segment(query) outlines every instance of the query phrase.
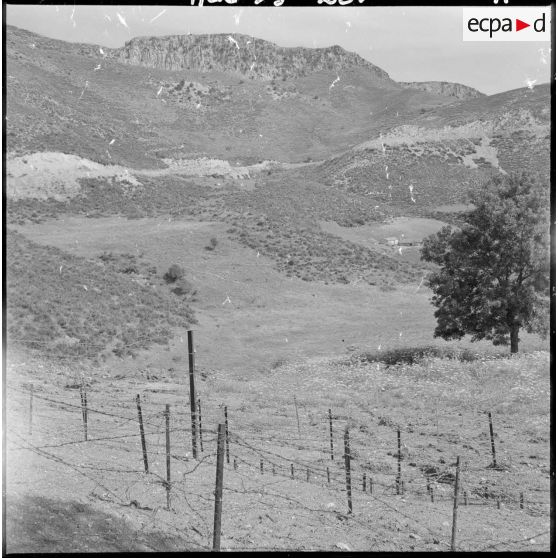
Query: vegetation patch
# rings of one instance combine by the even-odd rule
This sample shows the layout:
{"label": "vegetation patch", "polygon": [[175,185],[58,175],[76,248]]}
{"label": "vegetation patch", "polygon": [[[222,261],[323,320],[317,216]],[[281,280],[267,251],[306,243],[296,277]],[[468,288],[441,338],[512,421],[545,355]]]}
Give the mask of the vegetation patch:
{"label": "vegetation patch", "polygon": [[356,356],[362,362],[380,362],[389,366],[393,366],[401,364],[410,365],[421,363],[426,359],[432,358],[447,359],[453,359],[465,362],[471,362],[480,358],[482,356],[469,349],[450,347],[424,346],[416,347],[401,347],[379,351],[362,353]]}
{"label": "vegetation patch", "polygon": [[13,344],[39,350],[48,357],[102,359],[111,353],[120,356],[133,355],[139,350],[154,344],[165,344],[174,336],[173,327],[186,327],[195,322],[192,310],[186,302],[150,282],[149,266],[136,262],[138,258],[103,254],[96,262],[68,254],[56,248],[36,244],[11,230],[7,236],[7,267],[8,337]]}

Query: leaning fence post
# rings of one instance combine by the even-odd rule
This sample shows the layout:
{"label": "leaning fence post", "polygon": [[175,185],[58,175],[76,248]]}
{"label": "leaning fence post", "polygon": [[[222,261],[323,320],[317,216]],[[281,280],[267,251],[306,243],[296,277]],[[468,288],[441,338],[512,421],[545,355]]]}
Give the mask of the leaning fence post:
{"label": "leaning fence post", "polygon": [[165,414],[166,447],[166,487],[167,505],[167,509],[170,510],[171,469],[170,454],[170,405],[166,403]]}
{"label": "leaning fence post", "polygon": [[297,426],[299,437],[299,439],[301,435],[300,426],[299,416],[297,403],[296,398],[296,396],[293,396],[294,400],[295,411],[296,415],[297,422]]}
{"label": "leaning fence post", "polygon": [[228,413],[227,406],[224,407],[225,429],[225,439],[226,455],[226,459],[228,465],[230,463],[229,446],[229,438],[228,417]]}
{"label": "leaning fence post", "polygon": [[345,459],[346,481],[346,488],[348,503],[348,514],[352,513],[352,501],[351,486],[350,463],[350,450],[349,433],[349,429],[347,425],[346,427],[344,437],[344,445],[345,453],[344,457]]}
{"label": "leaning fence post", "polygon": [[140,398],[140,394],[137,394],[136,399],[138,415],[139,426],[140,430],[140,435],[142,448],[144,465],[145,473],[149,473],[148,460],[144,430],[142,414]]}
{"label": "leaning fence post", "polygon": [[221,526],[222,504],[223,479],[224,471],[224,456],[225,434],[225,426],[221,423],[218,427],[217,454],[216,474],[215,495],[214,520],[213,539],[213,551],[220,551]]}
{"label": "leaning fence post", "polygon": [[29,433],[31,436],[32,432],[33,412],[33,404],[34,388],[33,384],[31,384],[30,389],[30,397],[29,418]]}
{"label": "leaning fence post", "polygon": [[200,450],[203,454],[203,448],[202,429],[202,425],[201,404],[201,400],[199,397],[197,403],[198,407],[198,411],[199,431]]}
{"label": "leaning fence post", "polygon": [[460,462],[460,458],[458,455],[456,463],[455,483],[454,490],[453,513],[452,529],[451,542],[451,551],[455,551],[455,542],[457,530],[457,515],[458,505],[459,483]]}
{"label": "leaning fence post", "polygon": [[333,433],[332,414],[331,409],[329,409],[329,420],[330,440],[330,448],[331,460],[334,460],[334,452],[333,437]]}
{"label": "leaning fence post", "polygon": [[488,414],[489,424],[490,439],[491,443],[492,457],[493,460],[492,465],[495,469],[497,465],[496,458],[496,453],[494,439],[493,426],[491,413],[489,410]]}
{"label": "leaning fence post", "polygon": [[190,394],[191,419],[192,431],[192,454],[194,459],[197,459],[197,434],[196,407],[195,392],[194,369],[194,358],[193,335],[193,331],[188,329],[187,333],[189,360],[189,372]]}

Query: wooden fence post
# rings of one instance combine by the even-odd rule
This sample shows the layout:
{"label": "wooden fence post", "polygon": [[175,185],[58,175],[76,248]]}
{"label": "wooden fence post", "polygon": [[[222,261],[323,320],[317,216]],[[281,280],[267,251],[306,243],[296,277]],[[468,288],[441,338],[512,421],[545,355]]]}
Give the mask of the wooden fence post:
{"label": "wooden fence post", "polygon": [[197,431],[196,408],[195,379],[194,381],[194,358],[193,335],[193,331],[188,329],[187,333],[189,360],[189,373],[190,395],[191,418],[192,434],[192,455],[194,459],[197,459]]}
{"label": "wooden fence post", "polygon": [[524,497],[523,492],[520,492],[520,494],[519,505],[520,509],[524,509]]}
{"label": "wooden fence post", "polygon": [[200,451],[202,453],[203,453],[203,449],[202,428],[202,423],[201,404],[201,400],[199,397],[197,403],[198,407],[198,411],[199,431]]}
{"label": "wooden fence post", "polygon": [[87,441],[88,439],[88,427],[87,404],[87,395],[85,387],[82,381],[80,388],[80,392],[82,407],[82,417],[84,429],[84,440]]}
{"label": "wooden fence post", "polygon": [[263,459],[260,459],[260,472],[263,476],[264,472],[264,464]]}
{"label": "wooden fence post", "polygon": [[218,427],[217,454],[216,474],[215,495],[214,520],[213,539],[213,551],[220,551],[221,526],[222,504],[223,479],[224,471],[224,456],[225,434],[225,426],[221,423]]}
{"label": "wooden fence post", "polygon": [[330,440],[330,446],[331,460],[334,460],[334,452],[333,437],[333,433],[332,414],[331,409],[329,409],[329,420]]}
{"label": "wooden fence post", "polygon": [[397,443],[398,447],[397,462],[397,470],[396,489],[398,496],[401,492],[401,437],[400,430],[398,427],[397,434]]}
{"label": "wooden fence post", "polygon": [[455,551],[455,542],[457,530],[457,515],[458,505],[459,483],[460,462],[460,458],[458,455],[456,464],[455,483],[454,490],[453,513],[452,527],[451,544],[451,551]]}
{"label": "wooden fence post", "polygon": [[296,415],[297,422],[297,426],[299,438],[300,438],[301,435],[300,426],[299,416],[297,403],[296,398],[296,396],[293,396],[294,400],[295,411]]}
{"label": "wooden fence post", "polygon": [[367,481],[366,483],[367,478],[366,476],[366,472],[364,472],[363,475],[362,481],[363,491],[366,492],[366,487]]}
{"label": "wooden fence post", "polygon": [[139,426],[140,430],[140,435],[142,448],[145,473],[149,473],[148,460],[144,430],[140,398],[140,394],[137,394],[136,399],[138,415]]}
{"label": "wooden fence post", "polygon": [[170,405],[166,403],[165,414],[165,419],[166,441],[166,485],[167,505],[167,509],[170,510],[170,498],[171,480],[170,441]]}
{"label": "wooden fence post", "polygon": [[351,514],[352,512],[352,502],[351,485],[350,462],[350,451],[349,430],[348,425],[345,430],[344,439],[344,446],[345,452],[344,456],[345,460],[346,482],[346,488],[348,503],[348,513]]}
{"label": "wooden fence post", "polygon": [[492,465],[495,469],[497,465],[496,458],[496,453],[494,439],[493,426],[491,412],[488,412],[489,426],[490,437],[492,454],[492,460],[493,458]]}
{"label": "wooden fence post", "polygon": [[294,479],[294,464],[291,463],[291,479],[295,480]]}
{"label": "wooden fence post", "polygon": [[229,438],[228,417],[228,411],[227,406],[224,407],[225,429],[225,439],[226,457],[226,461],[228,465],[230,463],[229,446]]}
{"label": "wooden fence post", "polygon": [[327,481],[328,485],[330,482],[330,471],[329,467],[326,467]]}
{"label": "wooden fence post", "polygon": [[33,414],[33,402],[34,390],[34,386],[35,385],[31,384],[30,389],[30,398],[29,419],[29,433],[31,436],[32,432]]}

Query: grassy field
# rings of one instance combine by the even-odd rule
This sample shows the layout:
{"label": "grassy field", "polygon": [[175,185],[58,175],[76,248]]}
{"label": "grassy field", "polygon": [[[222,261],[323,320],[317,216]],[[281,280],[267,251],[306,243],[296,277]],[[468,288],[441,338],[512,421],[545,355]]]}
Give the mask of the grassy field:
{"label": "grassy field", "polygon": [[[223,351],[204,350],[199,365],[211,369],[217,367],[247,367],[255,370],[279,360],[290,360],[297,357],[345,353],[350,346],[366,350],[402,346],[431,344],[435,322],[429,292],[418,277],[414,284],[396,285],[389,291],[357,280],[342,285],[304,280],[279,272],[273,260],[229,238],[227,225],[223,223],[150,218],[132,219],[109,217],[94,219],[70,217],[16,228],[30,240],[43,246],[54,246],[95,269],[93,262],[105,253],[141,255],[139,261],[158,270],[152,281],[162,283],[162,275],[174,263],[184,268],[186,278],[197,292],[195,301],[187,302],[195,310],[202,347],[220,346]],[[138,354],[132,364],[159,367],[158,358],[172,366],[172,356],[184,354],[184,344],[175,339],[166,350]],[[524,335],[523,350],[544,349],[548,345],[534,336]],[[496,349],[487,343],[480,343],[479,350],[492,352]],[[117,274],[119,282],[131,280],[134,275]],[[214,250],[207,250],[212,237],[218,242]],[[178,300],[169,291],[167,286],[161,284],[171,298],[165,300]],[[52,267],[52,275],[59,274],[57,265]],[[75,287],[80,294],[83,288],[79,282]],[[44,283],[36,283],[37,294]],[[57,286],[58,276],[51,279]],[[473,346],[464,340],[463,346]]]}

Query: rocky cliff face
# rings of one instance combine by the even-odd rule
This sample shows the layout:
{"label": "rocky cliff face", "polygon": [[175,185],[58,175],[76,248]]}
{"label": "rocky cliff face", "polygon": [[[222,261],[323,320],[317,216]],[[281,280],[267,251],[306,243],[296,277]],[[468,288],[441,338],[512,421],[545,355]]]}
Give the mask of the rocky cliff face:
{"label": "rocky cliff face", "polygon": [[300,77],[322,70],[337,71],[353,67],[367,68],[379,81],[391,81],[387,73],[356,54],[349,52],[338,46],[317,49],[298,47],[290,48],[280,47],[270,42],[239,34],[207,34],[205,35],[178,35],[162,37],[141,37],[130,40],[121,49],[111,49],[109,56],[124,63],[168,70],[189,70],[208,71],[213,70],[239,73],[254,79],[264,80]]}
{"label": "rocky cliff face", "polygon": [[471,99],[485,96],[486,95],[473,88],[457,83],[431,81],[426,82],[398,82],[399,85],[403,87],[421,90],[434,94],[447,97],[455,97],[456,99],[463,100]]}

